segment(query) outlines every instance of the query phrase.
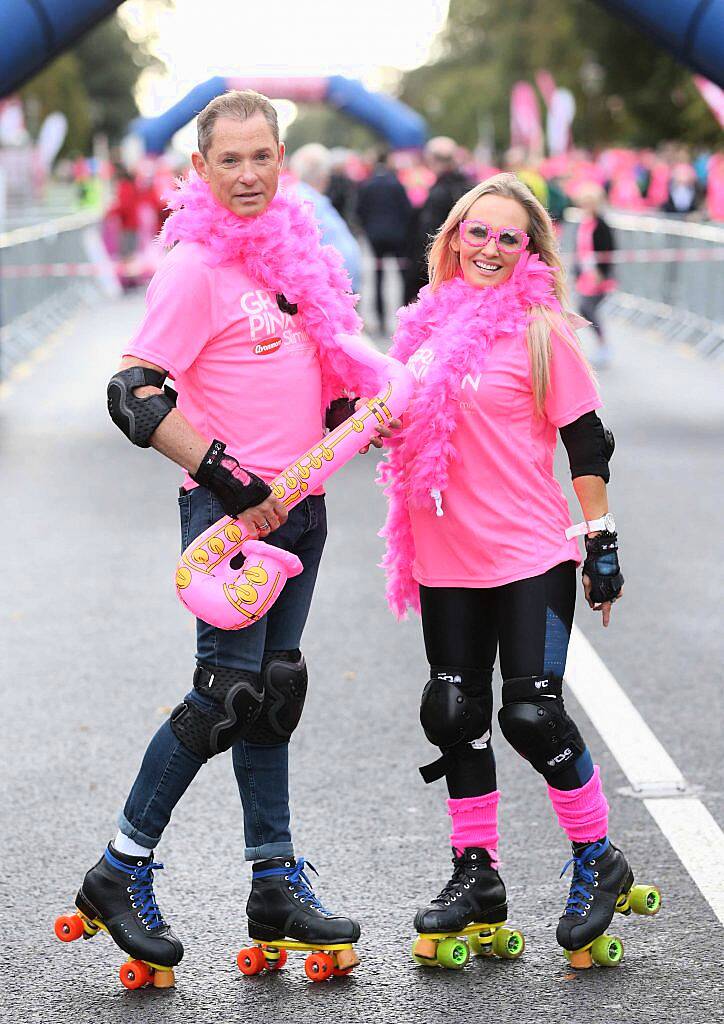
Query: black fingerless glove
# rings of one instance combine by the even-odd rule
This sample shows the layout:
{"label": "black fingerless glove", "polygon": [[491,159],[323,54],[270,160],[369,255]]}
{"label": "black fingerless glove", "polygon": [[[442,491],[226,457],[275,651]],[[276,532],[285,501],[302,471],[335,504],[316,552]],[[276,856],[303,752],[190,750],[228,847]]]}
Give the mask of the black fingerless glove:
{"label": "black fingerless glove", "polygon": [[588,576],[591,582],[590,599],[597,604],[614,600],[619,596],[624,583],[624,578],[620,570],[617,552],[618,551],[617,534],[605,531],[593,537],[584,537],[587,555],[581,572]]}
{"label": "black fingerless glove", "polygon": [[326,412],[325,421],[325,425],[330,432],[339,426],[355,412],[356,399],[347,397],[342,397],[332,401]]}
{"label": "black fingerless glove", "polygon": [[271,488],[258,476],[244,469],[233,456],[225,454],[225,444],[215,439],[202,460],[196,474],[191,474],[193,480],[200,485],[205,487],[216,496],[228,516],[235,517],[245,510],[262,502],[271,494]]}

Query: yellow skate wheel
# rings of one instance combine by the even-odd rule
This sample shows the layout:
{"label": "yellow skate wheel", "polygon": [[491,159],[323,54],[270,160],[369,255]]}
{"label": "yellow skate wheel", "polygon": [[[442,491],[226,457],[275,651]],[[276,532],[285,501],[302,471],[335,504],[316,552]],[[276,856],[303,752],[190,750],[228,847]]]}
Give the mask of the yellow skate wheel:
{"label": "yellow skate wheel", "polygon": [[443,967],[456,970],[463,969],[469,960],[470,954],[470,950],[467,943],[461,939],[453,938],[446,938],[439,942],[436,953],[437,962]]}
{"label": "yellow skate wheel", "polygon": [[504,959],[517,959],[523,952],[525,948],[525,939],[520,931],[505,928],[496,929],[493,939],[492,952],[497,956]]}
{"label": "yellow skate wheel", "polygon": [[653,916],[660,910],[662,901],[660,892],[656,887],[643,885],[635,885],[628,895],[631,908],[636,914],[647,916]]}
{"label": "yellow skate wheel", "polygon": [[603,935],[596,939],[591,946],[590,952],[593,962],[601,966],[608,967],[613,967],[618,965],[623,957],[624,951],[623,943],[616,937],[607,935]]}

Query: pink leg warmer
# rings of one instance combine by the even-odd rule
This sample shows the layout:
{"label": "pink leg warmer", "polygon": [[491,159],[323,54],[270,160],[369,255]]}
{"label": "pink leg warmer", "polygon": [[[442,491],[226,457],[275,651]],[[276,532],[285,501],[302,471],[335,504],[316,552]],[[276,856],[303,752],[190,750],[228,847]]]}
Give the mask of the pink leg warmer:
{"label": "pink leg warmer", "polygon": [[500,793],[497,791],[473,797],[448,800],[448,811],[452,820],[451,845],[460,851],[470,847],[481,847],[487,850],[491,858],[491,866],[498,868],[498,846],[499,836],[498,831],[497,812]]}
{"label": "pink leg warmer", "polygon": [[593,776],[583,787],[568,791],[556,789],[549,785],[548,793],[560,825],[572,842],[591,842],[605,837],[608,830],[608,805],[602,789],[599,766],[595,764]]}

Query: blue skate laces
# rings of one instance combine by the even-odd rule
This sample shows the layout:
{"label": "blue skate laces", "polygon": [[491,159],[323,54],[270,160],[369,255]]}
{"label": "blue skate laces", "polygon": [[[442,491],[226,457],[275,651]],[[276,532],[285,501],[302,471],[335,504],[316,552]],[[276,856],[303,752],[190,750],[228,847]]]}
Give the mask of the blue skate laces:
{"label": "blue skate laces", "polygon": [[292,869],[282,868],[273,868],[254,873],[254,877],[258,878],[283,875],[286,881],[290,882],[291,886],[295,891],[295,898],[299,898],[300,903],[309,905],[329,916],[333,916],[331,912],[323,905],[314,892],[310,881],[304,871],[305,865],[318,875],[317,871],[313,864],[300,857]]}
{"label": "blue skate laces", "polygon": [[592,844],[586,847],[578,854],[569,859],[564,866],[559,877],[563,877],[569,866],[573,865],[573,876],[564,915],[571,915],[586,916],[594,894],[588,890],[597,886],[596,878],[597,872],[592,871],[590,865],[609,848],[609,842],[607,838],[604,842]]}
{"label": "blue skate laces", "polygon": [[131,885],[127,886],[127,891],[132,897],[131,906],[137,911],[137,915],[148,930],[153,930],[166,925],[156,901],[153,889],[153,872],[164,868],[163,864],[150,860],[147,864],[139,865],[130,865],[116,858],[106,848],[105,855],[106,859],[114,868],[130,875]]}

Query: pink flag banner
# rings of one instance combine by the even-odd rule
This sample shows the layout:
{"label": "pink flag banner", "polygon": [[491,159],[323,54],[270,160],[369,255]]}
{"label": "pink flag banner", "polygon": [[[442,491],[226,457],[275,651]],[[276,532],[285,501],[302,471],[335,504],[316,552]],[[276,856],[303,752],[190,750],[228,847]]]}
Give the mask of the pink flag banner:
{"label": "pink flag banner", "polygon": [[519,81],[512,87],[510,102],[510,125],[511,145],[522,147],[532,153],[540,155],[543,145],[543,136],[538,99],[534,88],[529,82]]}
{"label": "pink flag banner", "polygon": [[694,75],[693,78],[694,82],[702,96],[713,112],[718,121],[720,126],[724,127],[724,90],[714,83],[702,76]]}
{"label": "pink flag banner", "polygon": [[553,156],[565,153],[572,147],[572,126],[576,109],[574,96],[568,89],[556,88],[549,104],[547,118],[547,139],[549,153]]}
{"label": "pink flag banner", "polygon": [[547,107],[550,107],[556,88],[556,83],[551,73],[544,69],[540,69],[535,75],[536,84],[541,95]]}

